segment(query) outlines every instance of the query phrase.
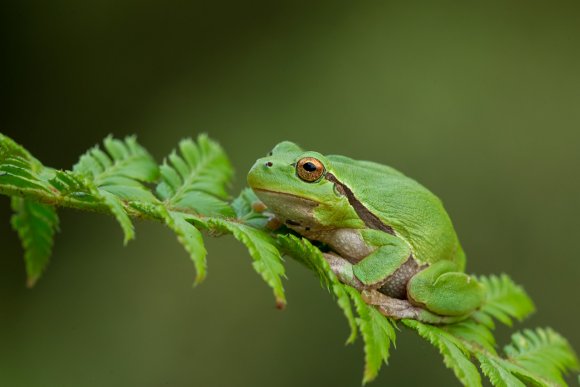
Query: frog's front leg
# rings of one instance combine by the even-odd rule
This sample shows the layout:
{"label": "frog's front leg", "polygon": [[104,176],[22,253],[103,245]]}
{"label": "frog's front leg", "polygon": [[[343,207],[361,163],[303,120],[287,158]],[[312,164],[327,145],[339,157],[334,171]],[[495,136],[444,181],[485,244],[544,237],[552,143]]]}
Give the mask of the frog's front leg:
{"label": "frog's front leg", "polygon": [[407,286],[407,295],[410,302],[415,305],[421,307],[439,315],[448,316],[466,316],[479,307],[480,307],[484,300],[484,288],[476,279],[462,272],[457,271],[456,264],[451,261],[438,261],[412,277]]}
{"label": "frog's front leg", "polygon": [[330,267],[333,272],[337,277],[339,281],[356,289],[361,292],[365,287],[361,281],[357,279],[353,272],[353,266],[350,262],[338,255],[334,253],[323,253],[324,258],[328,262]]}
{"label": "frog's front leg", "polygon": [[[312,235],[329,244],[333,248],[334,252],[324,254],[332,269],[342,282],[351,285],[359,290],[371,288],[376,289],[386,284],[389,288],[393,282],[397,291],[393,292],[384,292],[394,297],[404,298],[406,291],[405,287],[408,280],[419,268],[411,258],[411,251],[408,245],[401,239],[381,231],[369,229],[358,230],[354,229],[338,229],[320,238],[320,234]],[[415,265],[410,269],[406,263],[411,260]],[[402,272],[408,273],[402,279],[398,281]]]}
{"label": "frog's front leg", "polygon": [[[378,289],[384,285],[396,285],[398,276],[396,274],[398,270],[404,267],[406,262],[411,258],[412,254],[410,247],[401,239],[395,236],[376,230],[367,229],[359,231],[366,245],[375,247],[373,251],[353,266],[354,275],[364,284],[366,288]],[[394,297],[399,297],[404,298],[407,279],[402,284],[403,294],[397,295],[387,292]],[[394,289],[393,293],[402,293]]]}
{"label": "frog's front leg", "polygon": [[[359,290],[380,288],[411,256],[410,248],[399,238],[380,231],[366,230],[351,230],[347,233],[336,233],[332,241],[337,253],[325,253],[324,256],[329,263],[333,271],[342,282]],[[361,255],[359,250],[364,251]]]}

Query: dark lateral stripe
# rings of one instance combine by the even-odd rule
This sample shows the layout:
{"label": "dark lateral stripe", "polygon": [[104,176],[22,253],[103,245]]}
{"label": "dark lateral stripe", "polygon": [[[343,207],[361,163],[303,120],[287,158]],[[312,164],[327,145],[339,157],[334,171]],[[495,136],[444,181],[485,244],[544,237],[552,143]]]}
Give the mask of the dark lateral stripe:
{"label": "dark lateral stripe", "polygon": [[396,235],[392,227],[383,223],[380,219],[366,208],[354,195],[350,188],[345,185],[339,181],[333,174],[327,172],[325,178],[340,187],[340,191],[344,192],[350,204],[355,210],[357,214],[360,218],[369,228],[383,231],[388,233],[392,235]]}

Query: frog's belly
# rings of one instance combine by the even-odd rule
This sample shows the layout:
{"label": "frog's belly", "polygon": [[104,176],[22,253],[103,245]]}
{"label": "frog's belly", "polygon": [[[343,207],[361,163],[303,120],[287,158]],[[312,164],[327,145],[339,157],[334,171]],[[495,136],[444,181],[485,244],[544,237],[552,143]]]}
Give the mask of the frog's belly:
{"label": "frog's belly", "polygon": [[358,230],[354,229],[340,228],[342,229],[320,230],[308,232],[301,230],[301,234],[308,238],[317,240],[329,245],[332,250],[353,264],[357,263],[375,250],[375,248],[366,244]]}

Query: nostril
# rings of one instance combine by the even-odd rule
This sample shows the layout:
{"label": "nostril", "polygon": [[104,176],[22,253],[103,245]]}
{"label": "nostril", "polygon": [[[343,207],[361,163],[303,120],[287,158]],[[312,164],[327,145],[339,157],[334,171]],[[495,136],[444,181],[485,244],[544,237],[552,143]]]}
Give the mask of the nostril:
{"label": "nostril", "polygon": [[268,167],[272,167],[273,163],[269,161],[265,163],[265,166]]}

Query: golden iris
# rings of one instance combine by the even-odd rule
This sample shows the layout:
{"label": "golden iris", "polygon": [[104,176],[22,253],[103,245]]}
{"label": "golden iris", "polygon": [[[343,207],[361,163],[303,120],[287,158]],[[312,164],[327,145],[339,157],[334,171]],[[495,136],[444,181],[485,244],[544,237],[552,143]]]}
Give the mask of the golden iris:
{"label": "golden iris", "polygon": [[306,157],[299,160],[296,165],[296,172],[299,177],[303,180],[307,182],[314,182],[318,180],[324,174],[325,170],[324,166],[318,159],[311,157]]}

